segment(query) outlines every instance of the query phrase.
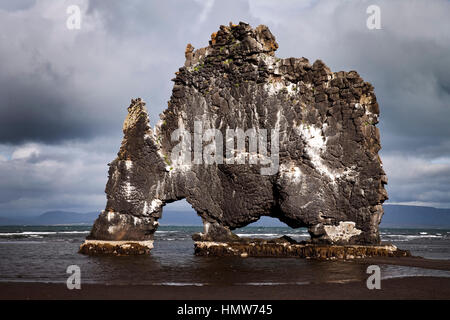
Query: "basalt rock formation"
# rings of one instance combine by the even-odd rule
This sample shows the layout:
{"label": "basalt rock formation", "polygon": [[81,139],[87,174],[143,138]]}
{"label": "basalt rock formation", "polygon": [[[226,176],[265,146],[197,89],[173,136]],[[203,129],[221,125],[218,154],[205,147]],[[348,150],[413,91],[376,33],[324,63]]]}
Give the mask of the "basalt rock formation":
{"label": "basalt rock formation", "polygon": [[[307,227],[311,236],[311,244],[380,244],[378,227],[383,213],[382,203],[388,198],[384,185],[388,182],[378,152],[380,148],[380,136],[377,128],[379,109],[372,85],[361,78],[356,71],[344,72],[333,72],[319,59],[312,64],[305,58],[277,58],[274,54],[279,45],[267,27],[261,25],[254,29],[244,22],[237,25],[221,26],[219,31],[212,34],[209,46],[196,50],[189,44],[186,49],[186,63],[176,74],[171,98],[157,125],[151,129],[144,101],[140,99],[132,100],[123,128],[124,136],[117,158],[109,164],[109,179],[106,187],[107,201],[106,208],[97,219],[85,244],[91,252],[102,251],[99,240],[114,243],[132,242],[149,247],[165,204],[185,198],[201,217],[204,223],[204,232],[193,237],[197,241],[235,241],[238,237],[230,231],[258,220],[262,216],[275,217],[294,228]],[[231,160],[205,164],[207,155],[217,156],[231,142],[234,147],[235,138],[227,135],[230,130],[251,130],[267,138],[267,145],[258,140],[258,147],[267,146],[267,155],[250,151],[251,135],[246,138],[243,148],[235,147],[229,155]],[[174,150],[189,150],[188,156],[173,157]],[[173,137],[176,128],[193,135]],[[217,129],[221,134],[206,134],[209,129]],[[217,137],[227,137],[223,143],[218,143]],[[194,152],[200,148],[200,158]],[[239,156],[244,162],[236,161]]]}
{"label": "basalt rock formation", "polygon": [[251,257],[286,257],[309,258],[324,260],[345,259],[347,260],[364,258],[376,256],[387,257],[406,257],[411,256],[410,252],[406,250],[401,250],[392,244],[374,245],[326,245],[306,243],[298,243],[289,239],[280,238],[268,240],[266,239],[254,239],[248,238],[237,241],[219,242],[203,241],[195,243],[195,254],[199,256],[230,256]]}

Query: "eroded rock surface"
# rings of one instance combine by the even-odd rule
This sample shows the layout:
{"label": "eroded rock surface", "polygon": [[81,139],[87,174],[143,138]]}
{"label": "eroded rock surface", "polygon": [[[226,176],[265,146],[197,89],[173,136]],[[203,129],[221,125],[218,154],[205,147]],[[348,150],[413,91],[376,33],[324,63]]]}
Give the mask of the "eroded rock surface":
{"label": "eroded rock surface", "polygon": [[374,245],[325,245],[305,243],[296,243],[289,240],[290,239],[247,239],[239,241],[219,242],[205,241],[195,242],[195,254],[199,256],[227,256],[254,257],[285,257],[308,258],[324,260],[347,259],[358,259],[372,257],[407,257],[411,256],[410,252],[406,250],[401,250],[392,244]]}
{"label": "eroded rock surface", "polygon": [[[278,47],[275,38],[265,25],[253,29],[246,23],[221,27],[219,31],[212,34],[209,46],[196,50],[189,44],[186,49],[186,63],[175,75],[172,96],[156,127],[150,128],[145,103],[140,99],[132,100],[123,128],[124,136],[117,158],[110,164],[106,207],[96,221],[88,239],[116,241],[131,240],[139,241],[152,240],[165,204],[185,198],[201,217],[204,223],[204,232],[195,236],[197,241],[230,241],[238,238],[230,231],[258,220],[262,216],[276,217],[293,228],[308,227],[312,243],[345,244],[378,244],[380,240],[378,228],[383,212],[382,203],[388,198],[384,186],[388,182],[378,154],[380,147],[380,135],[377,127],[379,110],[372,85],[362,79],[356,71],[344,72],[333,72],[319,59],[312,64],[305,58],[277,58],[274,53]],[[181,128],[193,133],[213,128],[220,130],[225,138],[227,129],[276,130],[279,134],[279,153],[268,143],[268,153],[277,157],[278,165],[271,174],[261,174],[261,168],[274,169],[264,163],[249,164],[251,152],[244,152],[247,162],[243,164],[205,164],[191,156],[192,163],[173,161],[172,150],[180,144],[180,140],[172,141],[171,136],[174,130]],[[202,124],[202,128],[196,127],[196,121]],[[204,141],[202,147],[206,147],[209,141]]]}

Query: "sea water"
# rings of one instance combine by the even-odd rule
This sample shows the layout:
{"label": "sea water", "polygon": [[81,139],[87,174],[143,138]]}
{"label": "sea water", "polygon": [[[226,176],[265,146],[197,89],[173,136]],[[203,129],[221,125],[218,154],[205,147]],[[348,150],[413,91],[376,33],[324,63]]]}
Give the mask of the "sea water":
{"label": "sea water", "polygon": [[[69,264],[81,267],[81,283],[123,284],[147,284],[176,286],[191,285],[271,285],[320,283],[329,282],[343,282],[367,279],[366,265],[342,261],[322,261],[293,258],[198,257],[194,255],[194,247],[191,234],[202,231],[202,227],[176,226],[161,226],[155,234],[154,248],[150,255],[129,257],[87,256],[76,253],[89,232],[91,226],[0,226],[0,281],[46,282],[51,283],[65,282],[69,274],[65,273]],[[412,254],[431,259],[450,259],[450,230],[402,229],[381,229],[382,240],[390,242],[402,249],[410,250]],[[306,229],[293,229],[286,227],[246,227],[233,231],[242,237],[274,238],[287,235],[299,241],[309,239]],[[450,276],[450,272],[401,266],[381,265],[382,278],[417,276]]]}

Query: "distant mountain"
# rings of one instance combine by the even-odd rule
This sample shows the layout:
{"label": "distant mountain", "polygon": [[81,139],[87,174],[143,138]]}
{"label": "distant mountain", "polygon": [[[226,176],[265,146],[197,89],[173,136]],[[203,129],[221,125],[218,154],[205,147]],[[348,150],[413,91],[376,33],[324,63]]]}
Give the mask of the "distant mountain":
{"label": "distant mountain", "polygon": [[450,209],[439,209],[431,207],[396,205],[391,205],[387,204],[383,206],[385,211],[380,226],[386,228],[450,228]]}
{"label": "distant mountain", "polygon": [[162,218],[158,220],[159,224],[162,226],[202,226],[203,224],[201,219],[193,209],[188,211],[181,211],[176,210],[176,211],[163,210]]}
{"label": "distant mountain", "polygon": [[50,211],[42,214],[36,217],[18,218],[0,218],[0,225],[70,225],[81,224],[92,225],[95,220],[98,216],[99,212],[80,213],[63,211]]}
{"label": "distant mountain", "polygon": [[19,220],[12,219],[10,218],[6,218],[0,217],[0,225],[19,225],[23,223]]}
{"label": "distant mountain", "polygon": [[34,219],[33,223],[39,225],[72,224],[92,224],[98,216],[99,212],[80,213],[61,211],[50,211],[42,214]]}
{"label": "distant mountain", "polygon": [[[387,204],[383,206],[385,212],[381,222],[380,227],[385,228],[450,228],[450,209],[439,209],[431,207],[410,206],[400,205],[391,205]],[[194,212],[174,211],[166,212],[164,211],[159,225],[195,225],[202,226],[201,218]],[[251,224],[250,226],[271,227],[282,227],[287,225],[274,218],[266,217],[261,217],[258,221]]]}
{"label": "distant mountain", "polygon": [[[450,228],[450,209],[439,209],[431,207],[392,205],[387,204],[383,206],[385,212],[381,222],[380,227],[385,228]],[[95,220],[98,216],[99,212],[80,213],[63,211],[48,211],[36,217],[23,218],[5,217],[0,217],[0,225],[68,225],[81,224],[92,225]],[[161,225],[165,226],[172,225],[195,226],[202,226],[201,218],[193,211],[164,211],[162,217],[159,221]],[[277,227],[286,225],[276,219],[267,217],[262,217],[256,222],[251,224],[251,226],[270,226]]]}

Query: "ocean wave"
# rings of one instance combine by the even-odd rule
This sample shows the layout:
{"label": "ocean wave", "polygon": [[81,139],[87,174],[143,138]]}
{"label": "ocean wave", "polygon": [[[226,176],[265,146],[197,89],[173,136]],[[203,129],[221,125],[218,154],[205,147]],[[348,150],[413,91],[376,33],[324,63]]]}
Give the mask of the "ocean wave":
{"label": "ocean wave", "polygon": [[21,245],[26,244],[30,244],[37,245],[35,244],[41,245],[42,243],[46,243],[46,241],[38,241],[40,242],[32,241],[25,241],[27,240],[21,241],[16,241],[13,240],[9,241],[0,241],[0,244],[10,245],[13,244],[21,244]]}
{"label": "ocean wave", "polygon": [[236,234],[240,237],[252,237],[257,236],[274,237],[281,237],[282,235],[283,234],[266,233],[238,233]]}
{"label": "ocean wave", "polygon": [[306,285],[311,283],[309,281],[305,281],[303,282],[256,282],[238,283],[234,285],[238,285],[255,286],[271,286],[290,285]]}
{"label": "ocean wave", "polygon": [[171,286],[201,286],[208,285],[208,283],[195,283],[185,282],[187,283],[181,282],[163,282],[161,283],[156,283],[153,285]]}
{"label": "ocean wave", "polygon": [[307,233],[298,233],[296,234],[285,234],[286,236],[293,237],[309,237],[309,234]]}
{"label": "ocean wave", "polygon": [[421,239],[434,238],[438,238],[440,239],[445,237],[441,235],[431,235],[427,234],[425,235],[385,235],[384,238],[395,238],[414,239]]}
{"label": "ocean wave", "polygon": [[174,230],[173,231],[161,230],[161,231],[159,230],[155,232],[155,233],[159,234],[158,233],[162,234],[167,233],[177,233],[180,231]]}
{"label": "ocean wave", "polygon": [[236,235],[240,236],[241,237],[280,237],[284,236],[295,237],[309,237],[309,234],[307,233],[237,233]]}

